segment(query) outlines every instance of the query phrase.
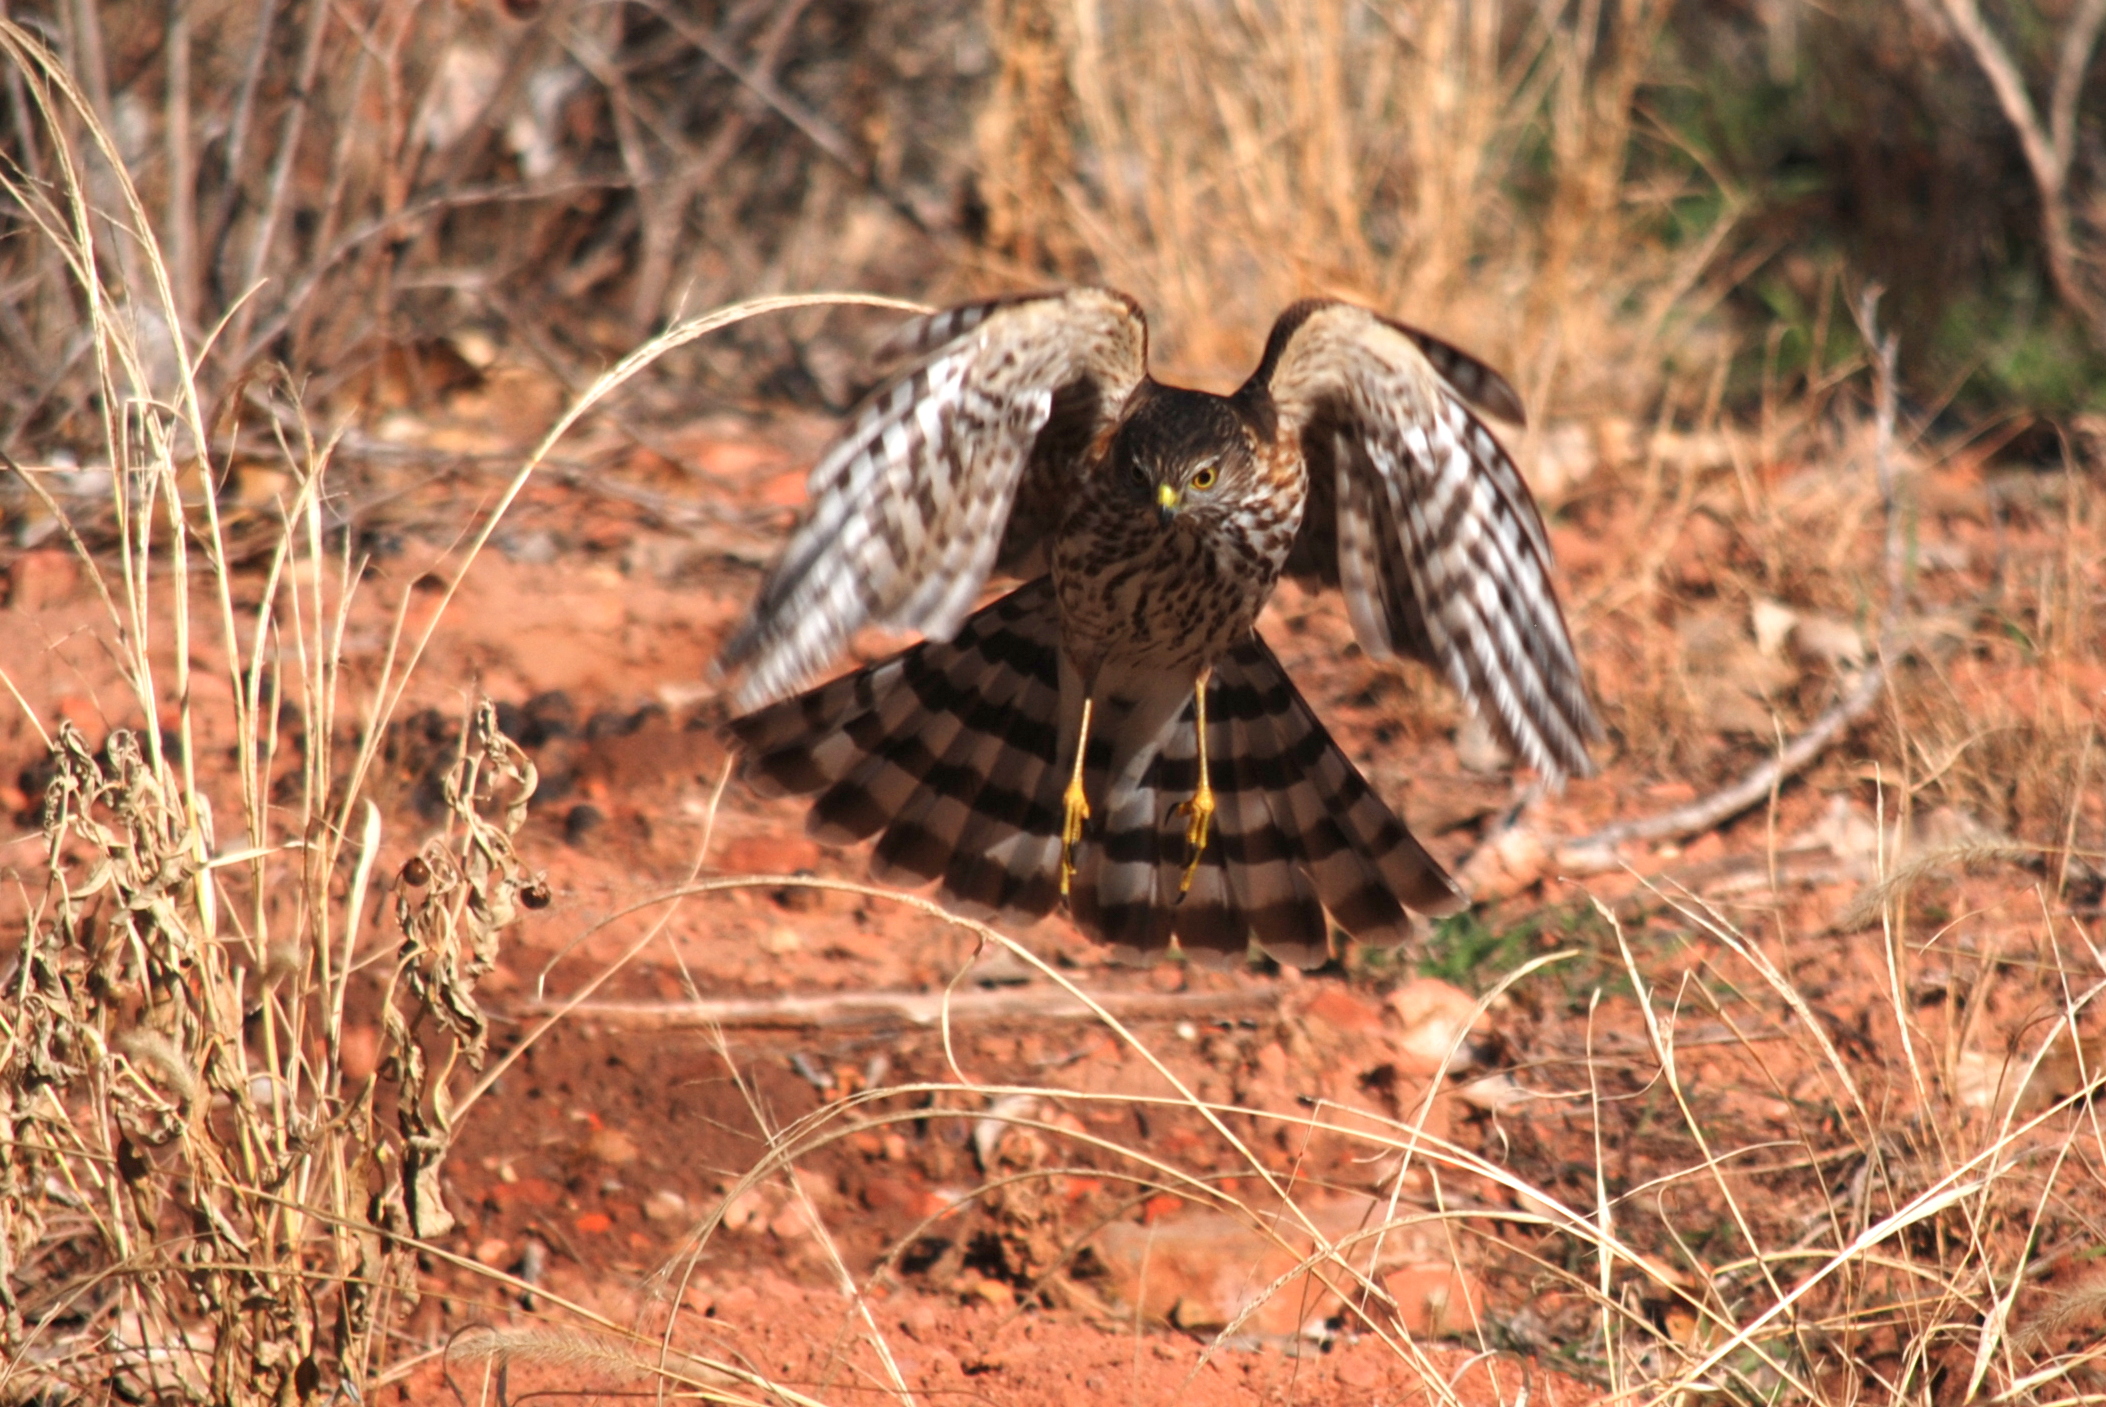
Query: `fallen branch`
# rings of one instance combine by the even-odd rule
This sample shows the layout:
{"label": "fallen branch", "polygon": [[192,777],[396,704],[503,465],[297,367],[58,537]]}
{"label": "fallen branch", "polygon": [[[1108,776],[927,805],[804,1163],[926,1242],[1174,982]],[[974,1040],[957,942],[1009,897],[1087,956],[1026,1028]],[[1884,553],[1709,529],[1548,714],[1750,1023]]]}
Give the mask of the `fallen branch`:
{"label": "fallen branch", "polygon": [[1775,755],[1722,790],[1657,815],[1615,823],[1589,835],[1560,845],[1557,852],[1558,867],[1577,872],[1596,872],[1617,866],[1616,846],[1629,841],[1678,839],[1708,831],[1765,800],[1782,781],[1804,768],[1851,725],[1871,712],[1883,691],[1886,680],[1885,664],[1876,662],[1867,668],[1853,689]]}
{"label": "fallen branch", "polygon": [[574,1019],[596,1021],[626,1029],[665,1030],[718,1027],[756,1029],[819,1029],[895,1024],[932,1028],[947,1020],[954,1025],[1019,1020],[1096,1020],[1100,1008],[1126,1021],[1183,1020],[1262,1014],[1277,1010],[1277,991],[1174,992],[1100,992],[1090,994],[1091,1004],[1062,992],[1037,986],[1014,989],[946,994],[939,992],[847,992],[827,995],[669,1002],[533,1002],[517,1011],[523,1017],[541,1017],[561,1009]]}

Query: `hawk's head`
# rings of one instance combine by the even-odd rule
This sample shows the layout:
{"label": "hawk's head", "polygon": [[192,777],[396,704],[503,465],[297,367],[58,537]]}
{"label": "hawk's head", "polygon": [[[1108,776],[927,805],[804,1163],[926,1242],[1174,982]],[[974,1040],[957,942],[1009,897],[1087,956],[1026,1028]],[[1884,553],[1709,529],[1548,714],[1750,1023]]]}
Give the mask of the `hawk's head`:
{"label": "hawk's head", "polygon": [[1137,504],[1153,507],[1166,527],[1182,519],[1206,522],[1231,510],[1259,485],[1255,439],[1230,400],[1209,393],[1149,383],[1140,388],[1112,443],[1111,471]]}

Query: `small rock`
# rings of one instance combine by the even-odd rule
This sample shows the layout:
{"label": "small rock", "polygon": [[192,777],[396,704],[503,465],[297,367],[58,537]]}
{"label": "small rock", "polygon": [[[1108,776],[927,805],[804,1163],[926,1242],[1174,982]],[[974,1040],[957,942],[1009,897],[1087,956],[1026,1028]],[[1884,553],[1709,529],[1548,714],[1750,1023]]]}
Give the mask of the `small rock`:
{"label": "small rock", "polygon": [[971,981],[984,988],[1027,985],[1036,979],[1037,972],[1008,949],[989,945],[974,962],[970,971]]}
{"label": "small rock", "polygon": [[478,1243],[474,1251],[474,1258],[480,1263],[493,1268],[502,1268],[510,1263],[513,1253],[510,1243],[501,1237],[489,1237]]}
{"label": "small rock", "polygon": [[2095,1077],[2102,1057],[2106,1057],[2106,1038],[2093,1038],[2073,1048],[2066,1026],[2056,1032],[2045,1055],[2036,1061],[2029,1041],[2025,1050],[1990,1053],[1971,1048],[1959,1051],[1952,1080],[1952,1095],[1961,1106],[2001,1117],[2027,1117],[2083,1089]]}
{"label": "small rock", "polygon": [[587,1153],[596,1160],[611,1167],[622,1167],[634,1163],[639,1155],[638,1145],[628,1135],[614,1128],[601,1128],[594,1131],[587,1141]]}
{"label": "small rock", "polygon": [[546,1275],[550,1248],[537,1237],[528,1237],[524,1243],[515,1272],[519,1279],[530,1285],[538,1284]]}
{"label": "small rock", "polygon": [[1510,767],[1513,761],[1512,755],[1496,736],[1490,725],[1481,714],[1472,711],[1455,731],[1454,744],[1458,762],[1465,770],[1478,773],[1494,773]]}
{"label": "small rock", "polygon": [[1384,1276],[1383,1285],[1397,1305],[1401,1325],[1416,1337],[1464,1336],[1478,1330],[1478,1307],[1483,1301],[1483,1291],[1463,1269],[1447,1261],[1411,1265]]}
{"label": "small rock", "polygon": [[732,1199],[725,1205],[720,1222],[725,1229],[735,1232],[764,1229],[768,1204],[764,1192],[758,1187],[750,1188]]}
{"label": "small rock", "polygon": [[1003,1136],[1012,1126],[1011,1121],[1034,1119],[1039,1110],[1040,1102],[1036,1096],[1025,1094],[1009,1094],[996,1099],[985,1116],[975,1122],[972,1133],[972,1139],[979,1165],[985,1171],[994,1166],[996,1148]]}
{"label": "small rock", "polygon": [[1408,1073],[1424,1076],[1435,1074],[1445,1064],[1450,1071],[1476,1066],[1481,1058],[1477,1037],[1490,1034],[1490,1021],[1472,996],[1451,984],[1430,978],[1419,978],[1404,983],[1386,998],[1402,1029],[1394,1041],[1399,1051],[1415,1063]]}
{"label": "small rock", "polygon": [[865,1209],[875,1212],[891,1212],[910,1215],[915,1214],[925,1201],[924,1191],[910,1178],[882,1175],[866,1178],[858,1189],[858,1199]]}
{"label": "small rock", "polygon": [[1777,659],[1800,621],[1799,613],[1779,602],[1763,597],[1755,597],[1751,609],[1751,623],[1759,653],[1767,658]]}
{"label": "small rock", "polygon": [[782,956],[798,951],[804,945],[801,937],[795,930],[779,926],[770,930],[759,939],[759,945],[763,951],[773,956]]}
{"label": "small rock", "polygon": [[1535,1099],[1537,1095],[1519,1084],[1511,1074],[1502,1072],[1467,1081],[1456,1089],[1456,1096],[1472,1107],[1493,1114],[1503,1113]]}
{"label": "small rock", "polygon": [[621,555],[621,570],[625,575],[646,577],[661,581],[675,581],[688,571],[699,554],[695,544],[688,538],[672,534],[639,533],[626,544]]}
{"label": "small rock", "polygon": [[1002,1311],[1014,1310],[1016,1304],[1016,1295],[1014,1289],[1004,1281],[982,1278],[971,1286],[971,1293],[993,1308]]}
{"label": "small rock", "polygon": [[562,544],[555,534],[547,530],[532,530],[514,534],[500,534],[495,540],[495,545],[509,561],[523,565],[545,566],[557,560],[562,551]]}
{"label": "small rock", "polygon": [[1571,877],[1580,877],[1604,873],[1619,868],[1621,861],[1613,846],[1599,845],[1566,845],[1558,848],[1553,855],[1552,864],[1559,874]]}
{"label": "small rock", "polygon": [[646,1220],[656,1223],[666,1224],[684,1222],[689,1218],[689,1210],[685,1199],[679,1192],[669,1189],[658,1189],[643,1202],[642,1211]]}
{"label": "small rock", "polygon": [[925,1301],[918,1300],[906,1306],[899,1319],[900,1326],[909,1336],[927,1343],[938,1328],[939,1322],[935,1307]]}
{"label": "small rock", "polygon": [[1860,668],[1868,657],[1866,642],[1861,633],[1852,625],[1835,617],[1812,615],[1801,618],[1792,634],[1793,646],[1802,657],[1838,670]]}
{"label": "small rock", "polygon": [[596,807],[589,803],[580,803],[571,807],[565,818],[564,835],[566,843],[574,847],[581,847],[590,836],[605,824],[605,815]]}
{"label": "small rock", "polygon": [[1317,988],[1301,1008],[1303,1018],[1335,1031],[1378,1031],[1382,1024],[1382,1011],[1377,1005],[1363,999],[1342,985],[1328,983]]}
{"label": "small rock", "polygon": [[802,1201],[791,1201],[769,1223],[767,1229],[779,1240],[785,1243],[793,1242],[811,1233],[815,1226],[813,1216]]}
{"label": "small rock", "polygon": [[813,1205],[823,1207],[839,1201],[840,1193],[834,1176],[815,1168],[800,1166],[792,1168],[792,1174],[800,1190]]}
{"label": "small rock", "polygon": [[42,548],[21,553],[10,566],[7,573],[7,604],[16,609],[33,610],[58,604],[71,597],[79,588],[81,577],[79,562],[70,548]]}
{"label": "small rock", "polygon": [[[1217,1330],[1241,1320],[1242,1331],[1286,1340],[1323,1331],[1323,1323],[1343,1310],[1339,1299],[1311,1276],[1294,1276],[1266,1299],[1266,1289],[1306,1258],[1311,1243],[1297,1216],[1282,1214],[1273,1221],[1277,1238],[1236,1217],[1207,1208],[1180,1205],[1146,1224],[1120,1220],[1102,1229],[1089,1244],[1108,1271],[1111,1295],[1146,1319],[1190,1330]],[[1341,1253],[1364,1272],[1379,1240],[1386,1270],[1433,1259],[1440,1249],[1421,1228],[1398,1225],[1378,1239],[1364,1233],[1384,1220],[1387,1203],[1362,1196],[1302,1202],[1302,1209],[1333,1245],[1355,1236],[1354,1248]],[[1338,1284],[1344,1277],[1335,1265],[1327,1278]]]}
{"label": "small rock", "polygon": [[1457,876],[1474,900],[1484,902],[1511,897],[1539,881],[1550,867],[1551,854],[1542,837],[1529,827],[1517,824],[1498,832],[1472,854]]}

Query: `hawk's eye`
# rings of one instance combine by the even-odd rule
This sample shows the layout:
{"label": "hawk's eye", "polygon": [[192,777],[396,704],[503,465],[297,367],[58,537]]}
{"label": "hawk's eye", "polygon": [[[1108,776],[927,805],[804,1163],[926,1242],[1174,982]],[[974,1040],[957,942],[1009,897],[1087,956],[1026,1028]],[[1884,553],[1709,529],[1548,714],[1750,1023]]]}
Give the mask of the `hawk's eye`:
{"label": "hawk's eye", "polygon": [[1148,473],[1137,460],[1129,464],[1129,476],[1134,483],[1144,485],[1148,482]]}
{"label": "hawk's eye", "polygon": [[1217,481],[1217,471],[1211,464],[1200,469],[1192,478],[1190,482],[1192,488],[1203,492],[1211,489]]}

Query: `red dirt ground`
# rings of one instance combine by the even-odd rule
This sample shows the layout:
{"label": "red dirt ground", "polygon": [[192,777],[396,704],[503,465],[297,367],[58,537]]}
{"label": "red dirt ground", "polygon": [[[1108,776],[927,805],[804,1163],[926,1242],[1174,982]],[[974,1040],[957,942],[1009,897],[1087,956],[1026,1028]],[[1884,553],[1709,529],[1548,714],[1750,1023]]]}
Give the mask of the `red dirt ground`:
{"label": "red dirt ground", "polygon": [[[831,1403],[899,1397],[873,1345],[880,1337],[913,1394],[994,1402],[1582,1403],[1604,1390],[1593,1275],[1531,1218],[1530,1200],[1484,1176],[1408,1172],[1401,1205],[1467,1213],[1377,1263],[1413,1336],[1363,1294],[1364,1319],[1296,1280],[1219,1345],[1216,1332],[1280,1254],[1171,1191],[1143,1154],[1264,1207],[1263,1181],[1193,1109],[1134,1102],[1174,1092],[1153,1066],[1093,1023],[994,1009],[1002,998],[1054,990],[1007,955],[989,954],[959,983],[953,1028],[865,1018],[700,1028],[652,1004],[942,990],[974,961],[973,935],[885,899],[771,885],[624,911],[703,872],[861,877],[863,857],[805,839],[800,807],[726,789],[708,665],[800,498],[801,466],[825,427],[798,422],[747,432],[717,422],[614,458],[604,480],[544,478],[531,486],[447,612],[403,709],[381,783],[391,877],[430,829],[429,786],[473,693],[491,695],[543,775],[519,853],[548,876],[555,902],[518,925],[480,992],[507,1055],[545,1011],[633,949],[608,986],[519,1057],[464,1120],[445,1175],[459,1265],[427,1264],[424,1298],[403,1325],[401,1401],[440,1400],[443,1347],[471,1401],[490,1385],[461,1352],[484,1326],[565,1323],[551,1296],[651,1335],[670,1338]],[[1680,1265],[1669,1228],[1721,1222],[1713,1180],[1675,1178],[1693,1162],[1605,910],[1615,914],[1680,1040],[1679,1085],[1720,1147],[1836,1148],[1853,1098],[1905,1119],[1926,1094],[1904,1073],[1881,933],[1825,928],[1875,877],[1865,835],[1884,799],[1863,729],[1757,813],[1688,845],[1630,848],[1630,871],[1561,879],[1540,854],[1472,857],[1514,784],[1458,760],[1456,705],[1428,678],[1362,659],[1337,601],[1283,589],[1261,626],[1335,734],[1444,861],[1465,864],[1492,906],[1411,958],[1473,990],[1537,953],[1578,953],[1494,1003],[1460,1074],[1508,1073],[1536,1098],[1513,1104],[1438,1077],[1444,1018],[1396,998],[1410,965],[1358,952],[1325,974],[1118,969],[1058,919],[1020,938],[1092,992],[1130,994],[1135,1034],[1200,1098],[1243,1107],[1227,1125],[1302,1203],[1347,1218],[1397,1167],[1307,1118],[1423,1121],[1572,1207],[1592,1208],[1601,1155],[1621,1187],[1664,1186],[1630,1235]],[[1532,812],[1539,833],[1565,838],[1677,803],[1760,758],[1775,739],[1723,732],[1669,736],[1705,683],[1687,620],[1726,619],[1723,671],[1747,665],[1744,576],[1761,535],[1699,512],[1641,534],[1642,494],[1607,490],[1569,500],[1552,527],[1582,648],[1620,735],[1604,770]],[[1960,1046],[2001,1059],[2006,1035],[2037,1028],[2043,989],[1995,975],[2042,944],[2037,873],[1926,877],[1920,902],[1950,917],[1914,950],[1910,1018],[1941,1091],[1958,1079]],[[101,648],[102,610],[67,556],[47,546],[14,557],[1,664],[40,715],[70,717],[94,739],[131,718]],[[385,477],[361,539],[376,552],[346,655],[353,676],[376,667],[395,600],[430,609],[427,571],[502,481],[446,459]],[[1964,601],[1995,552],[2056,550],[2051,511],[1996,516],[1977,467],[1953,464],[1926,476],[1927,533],[1974,565],[1925,590]],[[2102,680],[2090,657],[1999,671],[1964,651],[1945,675],[1983,704],[2099,719]],[[1828,1186],[1812,1166],[1781,1181],[1733,1172],[1762,1240],[1789,1243]],[[1818,1038],[1770,998],[1762,976],[1693,907],[1697,893],[1759,941],[1820,1016]],[[641,1381],[552,1351],[509,1369],[507,1390],[634,1391]],[[15,716],[0,727],[4,806],[32,833],[36,736]],[[1788,658],[1767,694],[1788,731],[1836,687],[1828,665]],[[1675,1335],[1676,1294],[1619,1270],[1625,1303]],[[1063,1091],[982,1127],[994,1097],[959,1085]],[[767,1148],[764,1130],[798,1129],[810,1146],[746,1186]],[[2098,903],[2082,866],[2048,900],[2065,917]],[[1955,1033],[1947,994],[1971,982],[1981,1011]],[[224,688],[211,641],[194,645],[199,689]],[[430,447],[476,406],[402,432]],[[477,1273],[475,1264],[532,1275],[538,1299]],[[1633,561],[1670,586],[1631,608]],[[2073,824],[2100,835],[2098,806],[2079,781]],[[346,1063],[376,1042],[369,992]],[[1205,1282],[1225,1262],[1237,1283],[1219,1294]],[[853,1107],[859,1088],[910,1090]],[[862,1293],[844,1296],[833,1254]],[[1809,596],[1839,588],[1809,570]]]}

